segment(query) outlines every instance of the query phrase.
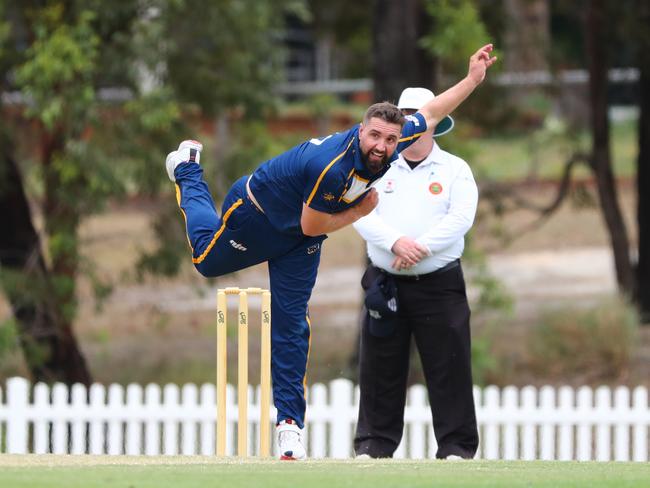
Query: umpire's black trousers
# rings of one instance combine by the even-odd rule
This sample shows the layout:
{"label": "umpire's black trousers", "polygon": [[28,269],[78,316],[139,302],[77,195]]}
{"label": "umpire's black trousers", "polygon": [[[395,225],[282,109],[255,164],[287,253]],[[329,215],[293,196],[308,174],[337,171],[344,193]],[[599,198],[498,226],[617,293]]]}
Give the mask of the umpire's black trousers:
{"label": "umpire's black trousers", "polygon": [[396,277],[399,308],[399,325],[395,333],[388,337],[375,337],[370,333],[367,312],[363,321],[360,345],[360,408],[354,446],[357,455],[367,454],[373,457],[391,457],[402,439],[411,339],[412,334],[420,355],[432,410],[433,427],[438,445],[437,458],[444,458],[450,455],[473,458],[478,446],[478,434],[472,390],[470,328],[470,310],[468,305],[462,269],[459,265],[451,269],[427,275],[418,280]]}

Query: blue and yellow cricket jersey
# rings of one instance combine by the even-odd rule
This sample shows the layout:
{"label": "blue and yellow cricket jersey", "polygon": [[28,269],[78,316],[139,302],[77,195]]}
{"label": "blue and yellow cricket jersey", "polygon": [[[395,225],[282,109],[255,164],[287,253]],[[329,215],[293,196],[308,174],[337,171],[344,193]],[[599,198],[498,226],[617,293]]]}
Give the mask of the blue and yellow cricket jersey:
{"label": "blue and yellow cricket jersey", "polygon": [[[359,124],[350,130],[318,139],[312,139],[301,144],[280,155],[265,162],[254,172],[249,183],[251,191],[273,227],[282,232],[302,234],[300,223],[303,203],[318,211],[329,213],[340,212],[356,204],[364,198],[368,189],[389,169],[389,164],[381,171],[375,174],[370,173],[363,162],[359,145]],[[414,116],[408,116],[403,128],[397,149],[388,162],[391,163],[397,159],[399,152],[415,142],[427,128],[424,117],[417,112]]]}

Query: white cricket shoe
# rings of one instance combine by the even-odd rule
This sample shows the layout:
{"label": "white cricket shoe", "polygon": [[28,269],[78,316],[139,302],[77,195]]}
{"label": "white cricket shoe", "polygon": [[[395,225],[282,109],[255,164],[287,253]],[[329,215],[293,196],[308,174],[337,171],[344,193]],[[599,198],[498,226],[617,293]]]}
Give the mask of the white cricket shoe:
{"label": "white cricket shoe", "polygon": [[445,457],[444,460],[451,461],[461,461],[465,460],[464,458],[458,455],[453,455],[453,454]]}
{"label": "white cricket shoe", "polygon": [[169,178],[172,182],[175,182],[175,178],[174,171],[179,164],[186,163],[200,163],[200,153],[203,147],[200,142],[193,140],[183,140],[180,144],[177,150],[169,153],[166,159],[166,167]]}
{"label": "white cricket shoe", "polygon": [[280,422],[277,427],[278,449],[279,455],[281,460],[304,460],[306,457],[306,452],[302,442],[302,430],[297,426],[293,420],[288,419]]}

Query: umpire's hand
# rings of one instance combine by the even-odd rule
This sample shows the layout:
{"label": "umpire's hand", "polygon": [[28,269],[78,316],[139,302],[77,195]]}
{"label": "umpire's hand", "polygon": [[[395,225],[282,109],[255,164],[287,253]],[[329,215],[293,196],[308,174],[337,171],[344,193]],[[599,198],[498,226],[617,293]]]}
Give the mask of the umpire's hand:
{"label": "umpire's hand", "polygon": [[424,257],[428,255],[428,251],[426,247],[407,236],[402,236],[392,246],[391,250],[396,256],[392,266],[397,270],[410,267],[416,264]]}

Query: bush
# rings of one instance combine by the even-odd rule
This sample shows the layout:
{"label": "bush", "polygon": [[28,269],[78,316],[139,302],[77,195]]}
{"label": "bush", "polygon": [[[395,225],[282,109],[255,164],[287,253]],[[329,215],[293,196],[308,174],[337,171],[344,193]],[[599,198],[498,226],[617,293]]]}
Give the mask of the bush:
{"label": "bush", "polygon": [[494,353],[494,339],[490,333],[475,334],[472,339],[471,348],[473,384],[483,387],[497,382],[494,378],[500,376],[501,371],[501,358]]}
{"label": "bush", "polygon": [[505,324],[511,320],[514,308],[514,299],[498,278],[492,274],[487,265],[487,256],[474,245],[473,233],[469,233],[466,237],[466,247],[463,259],[472,264],[466,268],[466,275],[469,286],[475,289],[477,293],[471,304],[472,312],[472,337],[471,350],[473,383],[483,387],[490,384],[501,384],[508,375],[508,361],[507,354],[500,348],[505,332]]}
{"label": "bush", "polygon": [[534,328],[529,337],[529,362],[532,372],[542,380],[567,382],[566,378],[572,378],[575,383],[593,384],[625,381],[628,373],[638,327],[638,317],[632,306],[620,300],[610,300],[590,310],[571,308],[549,311],[543,314],[538,325]]}

